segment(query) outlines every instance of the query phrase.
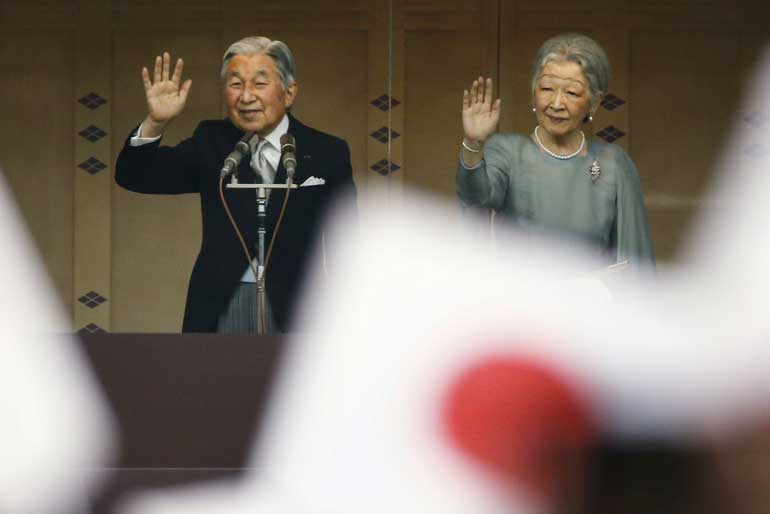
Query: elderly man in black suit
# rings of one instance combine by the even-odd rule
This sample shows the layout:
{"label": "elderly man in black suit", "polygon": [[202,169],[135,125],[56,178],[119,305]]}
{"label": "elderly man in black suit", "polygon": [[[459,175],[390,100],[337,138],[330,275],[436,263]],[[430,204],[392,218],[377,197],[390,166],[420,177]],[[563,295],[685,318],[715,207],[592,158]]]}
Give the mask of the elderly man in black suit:
{"label": "elderly man in black suit", "polygon": [[[246,131],[256,132],[250,143],[253,154],[241,162],[238,173],[242,183],[249,180],[280,183],[286,182],[286,171],[280,160],[280,137],[288,132],[295,137],[298,163],[294,183],[303,185],[309,178],[314,185],[292,191],[286,213],[276,237],[265,280],[267,302],[264,306],[267,334],[290,330],[297,296],[314,255],[313,247],[321,238],[321,221],[338,193],[354,193],[349,150],[345,141],[303,125],[289,113],[297,94],[293,55],[284,43],[263,37],[248,37],[232,44],[224,54],[221,73],[228,119],[201,121],[191,137],[173,147],[161,146],[160,140],[166,126],[183,111],[192,81],[182,81],[183,61],[178,58],[172,74],[169,53],[156,57],[152,78],[147,68],[141,70],[148,106],[147,118],[127,139],[116,163],[116,182],[125,188],[140,193],[165,194],[200,193],[203,230],[202,244],[190,280],[183,324],[183,332],[257,332],[255,277],[219,197],[219,172],[225,159]],[[243,232],[246,243],[252,249],[257,238],[257,207],[254,190],[228,190],[224,192],[236,222]],[[267,242],[271,239],[286,191],[278,189],[270,193],[267,209]]]}

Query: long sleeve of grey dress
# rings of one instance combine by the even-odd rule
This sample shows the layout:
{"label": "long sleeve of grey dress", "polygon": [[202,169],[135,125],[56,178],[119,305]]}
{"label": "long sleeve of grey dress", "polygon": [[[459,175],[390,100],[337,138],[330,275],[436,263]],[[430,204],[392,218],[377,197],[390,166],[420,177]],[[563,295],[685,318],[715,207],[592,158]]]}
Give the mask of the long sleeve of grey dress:
{"label": "long sleeve of grey dress", "polygon": [[[484,157],[479,167],[471,170],[465,168],[461,159],[458,165],[456,184],[458,196],[465,205],[491,208],[523,232],[536,231],[581,241],[597,251],[602,261],[607,264],[626,261],[633,267],[654,267],[654,257],[638,172],[623,148],[615,145],[595,142],[588,143],[587,155],[561,160],[547,155],[528,137],[515,134],[498,134],[489,139],[484,148]],[[598,177],[592,178],[591,171],[594,163],[599,169]]]}

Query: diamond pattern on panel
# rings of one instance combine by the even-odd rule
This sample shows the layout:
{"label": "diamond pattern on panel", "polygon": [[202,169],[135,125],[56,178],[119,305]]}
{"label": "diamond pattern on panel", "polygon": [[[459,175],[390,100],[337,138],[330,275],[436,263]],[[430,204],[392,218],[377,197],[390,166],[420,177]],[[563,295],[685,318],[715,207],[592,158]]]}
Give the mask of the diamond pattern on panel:
{"label": "diamond pattern on panel", "polygon": [[385,176],[400,169],[400,166],[385,159],[383,159],[369,167],[374,171],[384,176]]}
{"label": "diamond pattern on panel", "polygon": [[383,111],[387,111],[391,108],[395,108],[396,106],[400,105],[401,102],[394,98],[390,97],[386,94],[381,95],[381,96],[370,102],[373,106]]}
{"label": "diamond pattern on panel", "polygon": [[[386,143],[389,138],[389,132],[388,128],[383,126],[374,132],[369,135],[382,143]],[[391,129],[390,136],[391,140],[399,137],[401,135],[397,132]]]}
{"label": "diamond pattern on panel", "polygon": [[93,323],[89,323],[89,324],[80,329],[78,332],[82,334],[98,334],[107,333],[107,331],[97,325]]}
{"label": "diamond pattern on panel", "polygon": [[92,142],[96,141],[107,135],[103,130],[93,125],[91,125],[77,133],[82,137]]}
{"label": "diamond pattern on panel", "polygon": [[743,118],[743,120],[756,128],[759,128],[764,125],[770,120],[770,116],[760,111],[754,111],[748,115]]}
{"label": "diamond pattern on panel", "polygon": [[92,92],[87,95],[77,100],[79,101],[77,102],[92,110],[96,109],[106,103],[107,101],[94,92]]}
{"label": "diamond pattern on panel", "polygon": [[105,169],[108,166],[102,162],[94,157],[91,157],[85,161],[82,162],[77,166],[81,169],[93,175]]}
{"label": "diamond pattern on panel", "polygon": [[596,135],[609,143],[611,143],[625,136],[627,134],[619,129],[611,125],[607,127],[596,133]]}
{"label": "diamond pattern on panel", "polygon": [[622,99],[612,94],[608,94],[602,99],[601,106],[611,111],[625,104],[625,100]]}
{"label": "diamond pattern on panel", "polygon": [[77,300],[89,308],[94,308],[107,301],[107,299],[92,290],[84,295]]}
{"label": "diamond pattern on panel", "polygon": [[743,153],[749,157],[755,159],[760,159],[766,156],[770,151],[768,147],[762,144],[753,144],[745,149]]}

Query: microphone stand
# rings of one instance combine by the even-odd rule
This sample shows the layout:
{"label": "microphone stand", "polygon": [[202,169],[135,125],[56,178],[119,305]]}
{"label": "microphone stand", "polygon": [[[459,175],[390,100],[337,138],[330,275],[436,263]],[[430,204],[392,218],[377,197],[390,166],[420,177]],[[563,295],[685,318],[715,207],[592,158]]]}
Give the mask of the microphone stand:
{"label": "microphone stand", "polygon": [[[232,174],[230,183],[226,185],[227,188],[234,189],[256,189],[257,213],[257,234],[258,234],[256,246],[257,264],[257,288],[258,300],[264,311],[266,298],[263,277],[265,262],[266,219],[267,197],[267,191],[274,189],[289,189],[288,184],[276,184],[252,183],[240,184],[236,176]],[[258,334],[265,334],[264,319],[258,315]],[[299,186],[292,184],[290,189],[295,189]]]}
{"label": "microphone stand", "polygon": [[[264,282],[262,279],[264,271],[265,249],[266,223],[267,189],[263,187],[259,187],[256,191],[257,205],[257,229],[258,236],[256,252],[257,254],[257,290],[260,304],[264,310],[265,302],[265,297]],[[264,334],[266,327],[261,326],[264,320],[258,315],[258,332]]]}

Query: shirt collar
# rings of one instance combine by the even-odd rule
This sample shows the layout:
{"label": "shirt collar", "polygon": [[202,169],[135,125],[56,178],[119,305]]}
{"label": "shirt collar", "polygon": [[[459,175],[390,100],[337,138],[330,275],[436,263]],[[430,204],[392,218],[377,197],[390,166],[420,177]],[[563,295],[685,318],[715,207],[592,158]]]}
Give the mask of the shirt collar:
{"label": "shirt collar", "polygon": [[265,139],[276,149],[280,149],[281,147],[280,139],[283,135],[287,133],[289,128],[289,118],[287,114],[284,114],[283,118],[275,128],[270,133],[262,138]]}

